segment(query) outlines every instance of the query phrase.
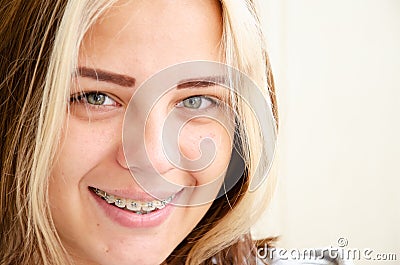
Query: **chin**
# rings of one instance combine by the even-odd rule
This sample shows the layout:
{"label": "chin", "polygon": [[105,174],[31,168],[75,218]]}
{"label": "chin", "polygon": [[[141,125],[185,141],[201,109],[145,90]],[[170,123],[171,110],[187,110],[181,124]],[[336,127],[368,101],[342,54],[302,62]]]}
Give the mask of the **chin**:
{"label": "chin", "polygon": [[100,261],[99,265],[137,265],[135,264],[142,265],[158,265],[162,263],[169,256],[164,256],[158,255],[155,252],[156,256],[153,254],[136,256],[132,256],[132,252],[128,257],[114,257],[116,258],[110,257],[108,258]]}
{"label": "chin", "polygon": [[[93,262],[82,262],[82,264],[89,265],[137,265],[158,265],[162,263],[166,260],[168,256],[173,250],[172,248],[158,249],[161,247],[155,247],[151,249],[143,249],[139,250],[131,248],[121,249],[112,249],[114,248],[107,249],[103,249],[102,253],[97,256],[96,253],[92,253]],[[78,260],[77,264],[81,264]]]}

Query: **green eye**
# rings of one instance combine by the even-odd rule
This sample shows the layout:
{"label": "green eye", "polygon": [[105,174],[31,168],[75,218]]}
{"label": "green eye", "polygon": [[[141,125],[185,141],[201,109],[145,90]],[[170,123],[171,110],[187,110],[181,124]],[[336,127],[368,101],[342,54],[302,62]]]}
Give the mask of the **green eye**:
{"label": "green eye", "polygon": [[107,95],[103,93],[99,92],[85,92],[87,93],[83,93],[76,95],[72,96],[70,100],[71,102],[80,103],[96,106],[113,106],[117,105],[117,102]]}
{"label": "green eye", "polygon": [[104,94],[96,93],[91,93],[86,96],[86,98],[88,103],[94,105],[103,105],[106,100],[106,96]]}
{"label": "green eye", "polygon": [[193,96],[183,100],[177,104],[177,107],[182,107],[190,109],[204,109],[216,104],[215,100],[214,100],[211,98],[204,96]]}
{"label": "green eye", "polygon": [[202,102],[202,98],[197,96],[198,97],[191,97],[187,99],[183,100],[183,106],[189,108],[193,109],[197,109],[201,106]]}

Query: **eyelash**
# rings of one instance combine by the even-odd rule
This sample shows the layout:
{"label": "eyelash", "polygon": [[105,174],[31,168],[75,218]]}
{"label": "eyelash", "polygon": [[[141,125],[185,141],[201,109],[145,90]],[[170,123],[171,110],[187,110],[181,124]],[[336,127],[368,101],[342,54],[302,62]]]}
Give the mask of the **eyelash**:
{"label": "eyelash", "polygon": [[[217,99],[213,97],[201,95],[195,95],[186,98],[178,102],[176,105],[177,108],[186,108],[190,110],[203,110],[209,108],[209,107],[218,106],[219,102],[218,99]],[[200,102],[201,105],[197,108],[193,108],[185,106],[185,101],[195,100],[193,99],[198,99],[202,100]],[[208,101],[209,105],[201,107],[202,104],[203,106],[203,102],[204,100]]]}
{"label": "eyelash", "polygon": [[[115,106],[119,105],[116,101],[106,94],[101,92],[96,91],[92,91],[90,92],[84,92],[75,94],[70,97],[70,103],[82,103],[89,106],[98,108],[101,107]],[[178,102],[175,106],[178,108],[185,108],[191,110],[201,110],[206,109],[211,106],[215,106],[219,105],[219,100],[213,97],[201,95],[195,95],[186,98]],[[202,106],[204,107],[199,106],[198,108],[193,108],[185,106],[185,101],[192,100],[194,99],[200,99],[201,101],[201,105],[203,105],[203,101],[205,100],[209,102],[210,103],[206,107]],[[102,104],[93,104],[89,102],[87,98],[91,96],[104,97],[104,101]],[[111,104],[105,104],[103,103],[108,101],[110,100],[114,102]]]}
{"label": "eyelash", "polygon": [[[75,94],[70,97],[70,103],[82,103],[86,105],[88,105],[92,107],[100,107],[117,106],[119,105],[116,101],[106,94],[101,92],[93,91],[91,92],[84,92]],[[104,100],[102,104],[93,104],[89,102],[88,103],[88,98],[91,96],[103,97],[103,101]],[[113,102],[110,104],[103,104],[106,102],[111,100]]]}

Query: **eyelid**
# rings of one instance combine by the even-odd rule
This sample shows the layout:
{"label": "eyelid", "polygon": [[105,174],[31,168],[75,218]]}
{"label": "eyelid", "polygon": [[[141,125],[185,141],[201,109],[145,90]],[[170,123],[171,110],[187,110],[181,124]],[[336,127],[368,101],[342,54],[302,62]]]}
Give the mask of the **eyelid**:
{"label": "eyelid", "polygon": [[220,101],[217,97],[213,96],[199,95],[194,95],[185,98],[179,101],[175,106],[178,108],[184,108],[194,110],[202,110],[210,108],[210,106],[208,106],[204,108],[193,109],[183,106],[184,102],[183,104],[184,101],[189,99],[192,98],[200,97],[202,100],[206,100],[209,101],[212,106],[218,106],[220,105]]}
{"label": "eyelid", "polygon": [[[79,102],[92,106],[101,107],[101,106],[105,107],[109,106],[116,106],[121,105],[114,97],[109,95],[109,93],[107,93],[100,91],[94,90],[92,91],[83,91],[75,93],[70,96],[70,103],[74,103],[75,102],[79,103]],[[112,105],[111,104],[105,105],[97,105],[91,104],[87,102],[87,96],[91,94],[98,94],[103,95],[114,102],[114,104]],[[85,102],[80,102],[85,99],[86,99]]]}
{"label": "eyelid", "polygon": [[213,96],[201,95],[199,97],[203,98],[210,101],[214,104],[218,104],[219,100],[220,101],[217,97]]}

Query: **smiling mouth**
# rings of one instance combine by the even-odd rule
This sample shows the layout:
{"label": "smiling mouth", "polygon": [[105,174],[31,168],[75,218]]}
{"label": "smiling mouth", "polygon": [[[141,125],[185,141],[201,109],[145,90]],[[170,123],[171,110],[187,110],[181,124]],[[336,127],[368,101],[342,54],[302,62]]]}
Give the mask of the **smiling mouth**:
{"label": "smiling mouth", "polygon": [[125,210],[141,215],[148,214],[164,208],[175,198],[176,194],[174,194],[163,200],[154,200],[145,202],[141,201],[134,200],[127,198],[123,198],[106,192],[97,188],[91,187],[88,188],[98,196],[104,200],[109,204],[119,208]]}

